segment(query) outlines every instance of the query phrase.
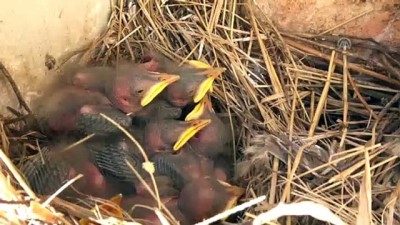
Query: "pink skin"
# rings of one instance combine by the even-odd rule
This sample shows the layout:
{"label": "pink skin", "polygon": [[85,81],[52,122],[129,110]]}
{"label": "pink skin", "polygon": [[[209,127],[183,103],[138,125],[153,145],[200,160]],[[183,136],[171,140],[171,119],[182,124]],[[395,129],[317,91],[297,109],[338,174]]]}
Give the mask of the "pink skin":
{"label": "pink skin", "polygon": [[88,182],[88,186],[93,188],[92,190],[96,192],[98,194],[102,193],[106,190],[107,186],[107,184],[103,176],[97,168],[96,166],[91,163],[86,163],[84,169],[85,174]]}
{"label": "pink skin", "polygon": [[173,105],[177,107],[183,107],[190,103],[192,99],[188,97],[187,93],[182,92],[181,89],[177,88],[173,88],[178,84],[173,83],[168,87],[166,89],[166,93],[168,97],[168,101]]}
{"label": "pink skin", "polygon": [[[83,90],[75,87],[69,87],[62,89],[52,95],[45,101],[44,110],[43,116],[48,120],[49,129],[55,133],[59,133],[74,130],[77,118],[81,110],[85,108],[85,105],[91,104],[98,105],[109,105],[110,101],[103,95],[99,92]],[[75,101],[71,101],[72,98]]]}
{"label": "pink skin", "polygon": [[145,145],[146,153],[147,153],[149,157],[151,157],[160,152],[167,151],[172,147],[168,146],[173,144],[164,143],[166,142],[161,138],[161,130],[157,127],[151,130],[150,136],[147,130],[145,140]]}
{"label": "pink skin", "polygon": [[[184,107],[190,103],[192,102],[193,95],[195,88],[196,87],[188,87],[187,85],[192,85],[190,84],[186,84],[186,86],[187,87],[183,87],[182,81],[178,81],[178,82],[173,83],[168,86],[165,91],[168,101],[173,105],[180,108]],[[151,60],[147,62],[142,64],[147,70],[155,72],[165,72],[159,62],[158,63],[155,59],[151,59]]]}
{"label": "pink skin", "polygon": [[50,118],[49,121],[49,127],[51,128],[52,132],[59,133],[66,131],[69,131],[74,129],[74,125],[76,122],[76,115],[68,114],[69,113],[65,113],[61,115],[60,115],[56,118]]}
{"label": "pink skin", "polygon": [[91,82],[91,81],[85,74],[79,73],[75,75],[72,79],[72,83],[74,86],[86,89],[87,88],[87,84]]}
{"label": "pink skin", "polygon": [[213,161],[209,160],[203,156],[191,153],[187,153],[189,149],[182,149],[173,155],[168,153],[163,155],[164,159],[167,160],[168,164],[175,168],[178,171],[183,171],[180,173],[185,179],[192,180],[201,178],[207,176],[214,176],[214,168]]}
{"label": "pink skin", "polygon": [[[179,88],[173,88],[177,85],[176,83],[172,83],[167,87],[165,91],[167,94],[167,98],[169,102],[173,105],[177,107],[185,107],[188,103],[189,105],[190,101],[186,93],[181,92]],[[153,59],[143,64],[142,65],[148,70],[154,72],[161,72],[162,68],[158,62]]]}
{"label": "pink skin", "polygon": [[[57,118],[50,118],[49,123],[50,126],[53,132],[60,133],[62,132],[74,130],[78,114],[67,113],[63,113],[63,114],[57,116]],[[79,113],[80,114],[94,114],[98,113],[98,111],[95,106],[91,105],[85,105],[80,108]]]}
{"label": "pink skin", "polygon": [[214,146],[213,147],[221,145],[221,140],[215,139],[220,135],[216,134],[217,130],[211,123],[211,126],[207,127],[200,131],[193,137],[189,140],[189,143],[193,144],[196,146],[196,150],[200,152],[202,153],[200,154],[206,155],[213,154],[213,153],[208,151],[210,151],[210,146]]}
{"label": "pink skin", "polygon": [[71,179],[75,178],[78,174],[78,173],[74,168],[70,168],[68,172],[69,172],[68,175],[68,179]]}
{"label": "pink skin", "polygon": [[226,131],[224,125],[222,122],[216,115],[208,111],[204,113],[198,118],[203,119],[211,119],[212,123],[200,131],[193,137],[189,141],[190,144],[195,147],[196,151],[200,152],[201,154],[206,155],[210,157],[214,157],[223,151],[224,145],[225,143],[229,142],[230,135],[226,135],[227,129]]}
{"label": "pink skin", "polygon": [[83,166],[79,172],[73,168],[70,168],[69,172],[68,179],[72,179],[76,177],[80,172],[84,176],[76,182],[77,186],[78,184],[79,191],[85,194],[97,197],[107,198],[116,194],[111,188],[103,176],[95,165],[91,163],[86,162]]}
{"label": "pink skin", "polygon": [[85,105],[81,107],[80,110],[80,114],[92,114],[97,113],[96,106],[89,105]]}
{"label": "pink skin", "polygon": [[226,182],[228,181],[228,177],[224,170],[220,168],[215,168],[214,173],[214,177],[215,175],[216,179],[218,179],[222,181]]}
{"label": "pink skin", "polygon": [[83,89],[95,91],[99,91],[103,92],[106,86],[112,84],[113,77],[115,76],[115,70],[110,67],[88,67],[84,68],[81,68],[76,71],[72,71],[71,84],[76,87]]}
{"label": "pink skin", "polygon": [[[135,107],[132,98],[128,84],[126,85],[118,85],[116,88],[114,94],[116,95],[111,100],[115,106],[125,113],[133,113],[141,109],[139,108],[141,107]],[[139,103],[136,104],[139,105]]]}
{"label": "pink skin", "polygon": [[145,91],[151,88],[158,80],[144,74],[146,71],[139,67],[127,68],[131,70],[137,69],[137,74],[129,74],[125,76],[122,71],[122,75],[117,77],[115,84],[108,94],[112,103],[115,106],[125,113],[136,113],[142,109],[140,102],[143,97]]}
{"label": "pink skin", "polygon": [[177,140],[179,136],[185,128],[181,126],[177,126],[173,120],[172,123],[165,121],[165,123],[151,123],[146,126],[144,132],[144,140],[147,152],[150,156],[155,153],[160,152],[171,149],[173,145]]}
{"label": "pink skin", "polygon": [[178,207],[190,218],[192,223],[200,222],[204,219],[208,218],[214,214],[213,212],[215,207],[215,199],[217,194],[214,187],[210,184],[206,183],[201,179],[197,179],[199,180],[194,180],[190,183],[186,185],[183,189],[181,193],[181,197],[178,201]]}
{"label": "pink skin", "polygon": [[[168,101],[173,105],[177,107],[183,107],[190,103],[191,102],[186,93],[180,91],[180,88],[177,87],[177,83],[172,83],[167,87],[165,91],[167,96],[168,96]],[[161,72],[162,68],[159,63],[156,60],[152,59],[151,60],[147,62],[142,64],[147,70],[154,72]]]}
{"label": "pink skin", "polygon": [[147,62],[142,64],[148,71],[156,72],[160,72],[161,69],[160,64],[153,59],[151,59],[151,60]]}
{"label": "pink skin", "polygon": [[148,153],[150,157],[158,152],[160,152],[160,149],[164,148],[164,143],[161,139],[159,134],[158,134],[158,130],[156,131],[153,131],[151,138],[146,138],[146,142],[147,152]]}

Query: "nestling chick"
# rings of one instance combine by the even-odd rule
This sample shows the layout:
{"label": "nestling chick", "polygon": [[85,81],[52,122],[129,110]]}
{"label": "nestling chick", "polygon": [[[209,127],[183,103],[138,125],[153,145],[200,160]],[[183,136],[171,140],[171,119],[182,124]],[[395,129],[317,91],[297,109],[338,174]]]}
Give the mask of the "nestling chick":
{"label": "nestling chick", "polygon": [[51,136],[56,135],[72,133],[76,133],[86,135],[93,133],[99,135],[103,135],[116,131],[114,126],[98,114],[103,113],[110,117],[125,127],[131,123],[131,118],[130,118],[118,110],[112,107],[110,102],[105,96],[98,92],[79,89],[75,87],[66,87],[56,91],[50,95],[43,97],[37,107],[36,112],[42,128],[45,133]]}
{"label": "nestling chick", "polygon": [[193,60],[181,66],[177,63],[158,53],[153,52],[150,54],[151,60],[143,64],[146,69],[150,71],[162,72],[180,75],[180,79],[167,87],[165,91],[161,95],[162,98],[167,100],[173,105],[179,107],[183,107],[193,102],[196,103],[202,99],[207,92],[211,90],[214,80],[226,69],[222,68],[214,68],[202,62]]}
{"label": "nestling chick", "polygon": [[232,139],[226,126],[218,117],[214,112],[211,103],[207,95],[196,106],[191,113],[186,116],[185,121],[188,121],[200,119],[210,119],[211,121],[210,125],[209,125],[196,134],[193,138],[190,139],[189,143],[194,150],[200,154],[202,154],[210,158],[214,158],[221,154],[226,155],[229,153],[229,145]]}
{"label": "nestling chick", "polygon": [[222,170],[216,167],[215,166],[213,161],[205,157],[194,152],[187,148],[184,148],[175,154],[164,153],[160,153],[151,158],[154,163],[157,175],[168,176],[173,182],[174,186],[180,191],[185,185],[193,180],[199,179],[205,177],[209,177],[226,179],[228,175],[224,174],[224,170]]}
{"label": "nestling chick", "polygon": [[51,195],[63,186],[67,181],[76,177],[77,175],[82,174],[83,176],[61,193],[60,197],[81,198],[82,194],[94,196],[94,197],[109,198],[117,194],[119,191],[115,189],[112,184],[108,183],[98,169],[91,161],[89,151],[82,146],[77,146],[68,150],[64,150],[66,146],[64,142],[48,148],[43,148],[41,152],[31,157],[24,162],[20,168],[21,172],[26,178],[29,184],[35,193],[43,195]]}
{"label": "nestling chick", "polygon": [[149,103],[169,85],[175,81],[179,80],[179,76],[162,73],[156,73],[147,71],[144,66],[137,64],[132,64],[125,62],[120,64],[115,68],[103,66],[91,67],[84,68],[68,73],[67,83],[79,88],[103,93],[112,103],[116,107],[126,113],[134,113],[140,110]]}
{"label": "nestling chick", "polygon": [[210,124],[210,120],[194,120],[186,122],[182,121],[172,120],[155,120],[148,123],[144,129],[144,138],[143,143],[147,153],[150,157],[159,152],[167,151],[171,150],[173,151],[177,151],[189,141],[195,134],[203,129]]}
{"label": "nestling chick", "polygon": [[193,224],[204,220],[233,207],[236,203],[239,197],[243,195],[245,190],[239,187],[233,186],[229,184],[209,177],[197,179],[192,181],[186,185],[181,192],[178,201],[178,207],[180,210],[189,220]]}

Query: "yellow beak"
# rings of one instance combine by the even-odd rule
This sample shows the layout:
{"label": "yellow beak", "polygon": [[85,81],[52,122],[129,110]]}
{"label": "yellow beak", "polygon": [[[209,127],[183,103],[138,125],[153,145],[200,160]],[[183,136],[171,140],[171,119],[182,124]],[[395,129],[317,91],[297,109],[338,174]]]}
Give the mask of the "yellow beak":
{"label": "yellow beak", "polygon": [[158,81],[153,85],[144,93],[140,103],[142,107],[146,106],[169,85],[176,81],[180,79],[180,77],[181,76],[162,73],[163,74],[155,75],[150,75],[156,78],[158,78]]}
{"label": "yellow beak", "polygon": [[174,143],[173,149],[174,151],[178,151],[185,143],[197,133],[209,124],[211,123],[211,120],[210,119],[206,119],[204,120],[195,120],[187,122],[188,123],[190,124],[190,127],[185,130],[180,136],[175,144]]}
{"label": "yellow beak", "polygon": [[189,59],[188,64],[196,68],[203,69],[209,69],[213,68],[208,64],[197,60],[190,60]]}
{"label": "yellow beak", "polygon": [[190,113],[186,116],[185,121],[190,121],[195,120],[200,118],[200,117],[204,112],[206,104],[207,98],[203,98],[194,108]]}
{"label": "yellow beak", "polygon": [[206,79],[202,82],[200,84],[195,93],[194,98],[194,102],[196,103],[200,101],[206,94],[208,91],[212,89],[213,83],[216,78],[223,72],[227,69],[224,68],[214,68],[207,71],[208,74]]}

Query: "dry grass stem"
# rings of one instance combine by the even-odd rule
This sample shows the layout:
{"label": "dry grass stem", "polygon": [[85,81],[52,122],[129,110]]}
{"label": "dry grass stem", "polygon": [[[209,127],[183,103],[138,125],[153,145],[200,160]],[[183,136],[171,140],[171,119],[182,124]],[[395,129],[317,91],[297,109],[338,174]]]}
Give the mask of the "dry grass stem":
{"label": "dry grass stem", "polygon": [[[113,10],[106,31],[90,45],[85,47],[85,51],[78,59],[80,64],[114,65],[122,61],[140,62],[148,49],[153,49],[180,63],[193,59],[200,60],[216,67],[226,68],[225,72],[215,80],[211,96],[215,111],[229,127],[234,140],[231,149],[235,164],[235,177],[232,182],[247,189],[244,204],[208,219],[198,224],[208,224],[244,208],[243,221],[259,224],[274,220],[271,224],[325,224],[324,221],[334,224],[400,224],[399,196],[400,116],[400,54],[394,48],[382,45],[372,40],[331,34],[338,28],[369,13],[368,11],[334,26],[318,35],[312,34],[281,32],[253,1],[245,0],[221,1],[195,0],[189,1],[119,0],[112,3]],[[96,218],[99,224],[117,224],[116,218],[109,217],[100,210],[91,213],[93,202],[107,202],[107,200],[82,200],[80,206],[54,197],[61,189],[43,204],[39,204],[38,199],[26,183],[13,164],[33,153],[40,152],[44,137],[26,127],[29,120],[30,111],[21,97],[20,102],[23,107],[19,110],[7,108],[14,115],[11,119],[0,116],[1,149],[0,154],[2,169],[0,197],[7,203],[17,201],[29,211],[29,201],[35,201],[35,209],[43,213],[42,218],[62,218],[49,206],[57,206],[74,225],[76,218]],[[145,161],[143,167],[150,174],[152,185],[146,183],[131,164],[127,163],[158,204],[157,209],[153,209],[164,224],[170,223],[174,225],[178,223],[161,201],[153,175],[154,167],[135,138],[108,117],[103,115],[109,121],[120,129],[137,146]],[[22,218],[21,214],[0,207],[0,220],[8,217],[15,224],[24,224],[17,218]],[[341,45],[343,40],[351,41],[351,48]],[[131,222],[130,216],[126,212],[124,219]],[[92,137],[88,137],[72,145],[72,147]],[[16,84],[14,92],[20,98]]]}

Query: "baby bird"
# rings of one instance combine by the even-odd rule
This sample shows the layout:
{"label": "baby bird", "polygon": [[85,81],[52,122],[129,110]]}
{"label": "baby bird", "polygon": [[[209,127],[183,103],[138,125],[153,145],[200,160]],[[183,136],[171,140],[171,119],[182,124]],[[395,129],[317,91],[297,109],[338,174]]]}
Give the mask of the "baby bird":
{"label": "baby bird", "polygon": [[196,179],[185,185],[180,194],[178,201],[178,208],[189,221],[192,224],[196,223],[225,211],[233,207],[241,196],[244,194],[244,189],[209,177]]}
{"label": "baby bird", "polygon": [[75,86],[89,90],[102,92],[110,101],[113,105],[125,113],[134,113],[141,110],[145,106],[147,105],[169,85],[180,79],[180,76],[162,73],[149,72],[144,66],[137,64],[122,63],[116,67],[118,68],[100,67],[96,67],[86,68],[77,72],[72,75],[71,82]]}
{"label": "baby bird", "polygon": [[83,177],[77,180],[65,190],[59,195],[64,198],[81,198],[83,194],[102,198],[109,198],[119,193],[112,184],[108,183],[95,165],[90,160],[90,155],[87,149],[80,146],[73,147],[72,149],[64,150],[68,146],[64,143],[59,143],[59,144],[45,148],[39,153],[30,157],[22,163],[20,170],[35,193],[42,195],[50,195],[54,193],[64,185],[68,181],[82,173]]}
{"label": "baby bird", "polygon": [[83,143],[90,152],[92,157],[91,159],[93,163],[108,182],[112,183],[116,189],[118,189],[121,194],[136,194],[136,184],[140,182],[131,167],[132,167],[141,175],[146,175],[146,174],[142,167],[142,163],[144,162],[144,158],[136,145],[127,137],[123,134],[119,135],[113,136],[107,138],[90,140]]}
{"label": "baby bird", "polygon": [[160,153],[151,158],[154,163],[157,175],[167,176],[171,179],[176,189],[181,190],[188,183],[192,180],[208,176],[214,176],[214,165],[212,161],[204,157],[194,153],[188,149],[181,149],[180,151],[174,154]]}
{"label": "baby bird", "polygon": [[202,62],[193,60],[181,66],[177,63],[158,53],[152,52],[150,55],[151,60],[143,64],[146,69],[150,71],[162,72],[180,75],[180,79],[167,87],[165,91],[161,95],[162,98],[167,100],[173,105],[179,107],[183,107],[193,102],[196,103],[200,101],[208,91],[212,89],[213,81],[226,69],[222,68],[214,68]]}
{"label": "baby bird", "polygon": [[88,135],[94,133],[98,135],[106,135],[117,131],[116,127],[99,115],[100,112],[110,117],[123,126],[129,126],[132,120],[122,112],[112,107],[110,102],[105,96],[98,92],[80,89],[75,87],[66,87],[55,91],[50,95],[44,96],[37,106],[36,113],[41,127],[45,134],[52,136],[74,133],[78,135]]}
{"label": "baby bird", "polygon": [[197,133],[203,129],[210,124],[210,120],[195,120],[184,122],[186,121],[170,120],[154,120],[148,123],[144,128],[143,143],[147,153],[150,157],[160,152],[167,151],[178,151],[182,147]]}
{"label": "baby bird", "polygon": [[204,155],[214,160],[218,155],[227,155],[229,152],[229,145],[232,139],[229,131],[226,126],[221,120],[214,112],[212,107],[211,102],[208,95],[197,104],[191,113],[186,116],[185,121],[188,121],[202,119],[207,119],[212,120],[210,124],[199,132],[192,138],[190,139],[189,143],[194,150],[200,154]]}
{"label": "baby bird", "polygon": [[[124,133],[106,138],[96,139],[92,141],[88,141],[84,144],[91,152],[94,164],[99,168],[99,170],[107,180],[120,188],[121,193],[126,194],[132,194],[136,193],[136,186],[138,183],[138,178],[132,170],[131,166],[141,175],[145,176],[149,175],[143,170],[142,165],[144,161],[144,157],[138,146],[133,143]],[[140,129],[136,130],[133,128],[129,130],[144,149],[146,155],[150,157],[167,149],[162,146],[168,146],[172,148],[173,145],[179,148],[185,144],[190,138],[190,137],[203,128],[210,121],[199,120],[188,122],[169,120],[163,121],[153,121],[144,128],[143,134]],[[164,128],[170,128],[166,131]],[[159,132],[163,130],[166,132]]]}

